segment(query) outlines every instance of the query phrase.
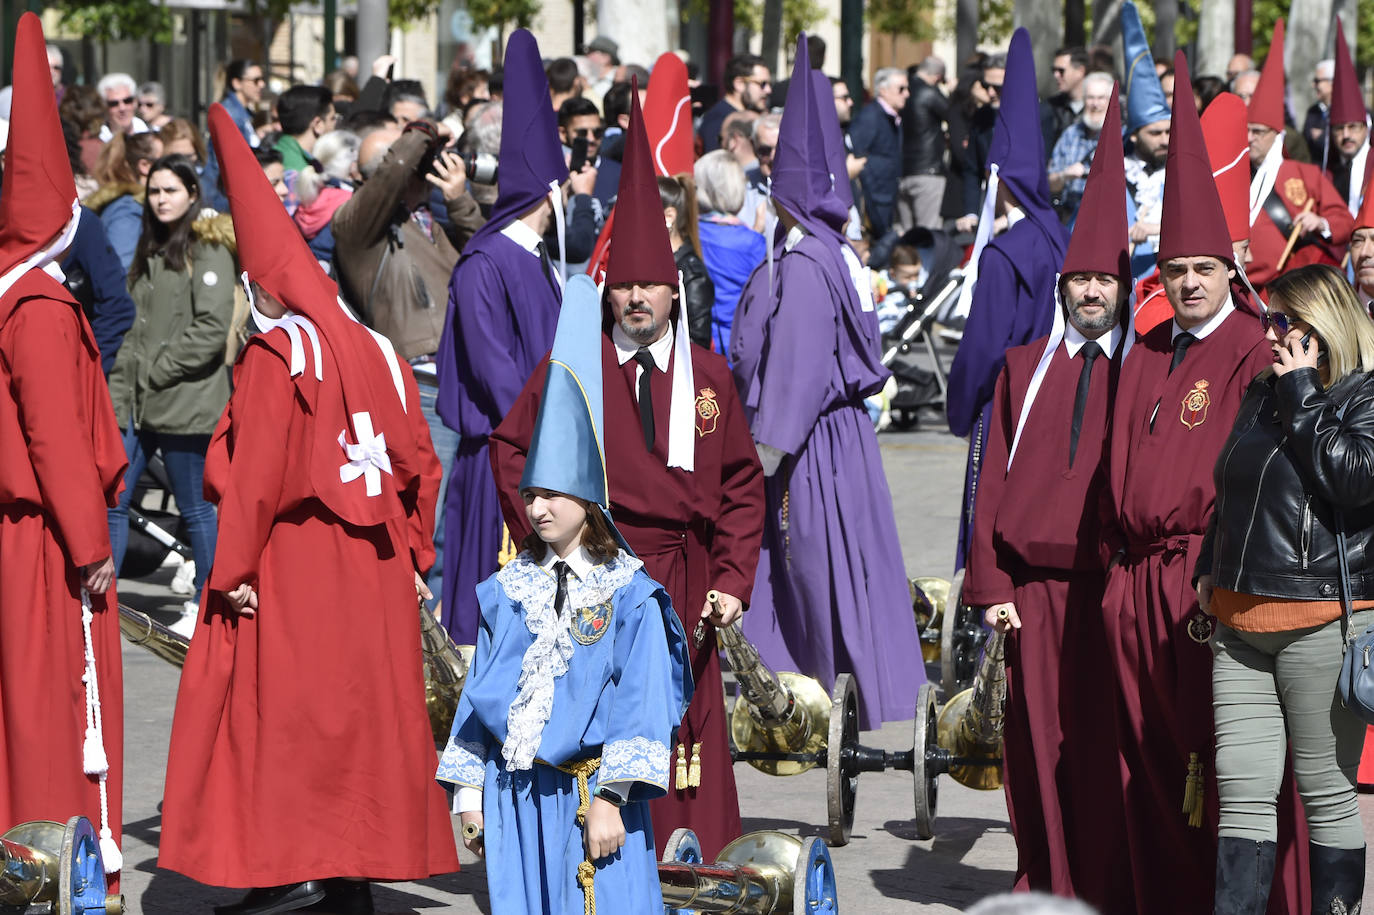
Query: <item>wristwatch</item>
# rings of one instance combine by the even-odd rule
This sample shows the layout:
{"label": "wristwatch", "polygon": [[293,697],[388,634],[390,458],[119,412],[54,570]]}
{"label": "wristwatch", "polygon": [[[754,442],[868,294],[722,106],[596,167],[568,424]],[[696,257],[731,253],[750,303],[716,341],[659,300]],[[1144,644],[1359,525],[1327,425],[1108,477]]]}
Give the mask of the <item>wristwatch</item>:
{"label": "wristwatch", "polygon": [[621,795],[613,789],[605,785],[599,785],[594,796],[605,800],[618,808],[623,808],[627,803],[627,798]]}

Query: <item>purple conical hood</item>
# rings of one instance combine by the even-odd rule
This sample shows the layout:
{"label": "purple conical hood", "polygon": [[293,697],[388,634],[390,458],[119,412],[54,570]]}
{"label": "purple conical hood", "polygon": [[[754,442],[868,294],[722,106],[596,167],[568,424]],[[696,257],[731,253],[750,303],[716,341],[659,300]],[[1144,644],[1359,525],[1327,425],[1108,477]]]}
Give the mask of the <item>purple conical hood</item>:
{"label": "purple conical hood", "polygon": [[505,52],[502,124],[498,180],[498,196],[489,219],[473,238],[500,231],[514,219],[524,214],[549,195],[551,182],[567,181],[568,172],[557,130],[557,119],[551,104],[549,87],[535,38],[528,30],[518,29],[511,34]]}
{"label": "purple conical hood", "polygon": [[[833,234],[841,231],[850,210],[835,187],[836,181],[845,181],[842,138],[836,137],[828,144],[825,114],[816,98],[817,83],[813,81],[805,39],[804,32],[799,37],[792,78],[780,125],[771,178],[772,199],[813,234]],[[840,171],[832,182],[833,161],[831,145],[839,139]],[[839,127],[832,99],[828,97],[824,100],[831,120]]]}
{"label": "purple conical hood", "polygon": [[829,78],[819,70],[812,70],[813,92],[823,133],[826,154],[835,193],[847,211],[855,204],[847,170],[847,152],[843,130],[834,107],[834,94]]}
{"label": "purple conical hood", "polygon": [[988,166],[998,165],[1000,182],[1007,185],[1025,213],[1054,238],[1063,239],[1064,232],[1052,208],[1046,168],[1046,156],[1041,128],[1035,64],[1029,35],[1025,27],[1015,30],[1008,52],[1000,106],[988,155]]}

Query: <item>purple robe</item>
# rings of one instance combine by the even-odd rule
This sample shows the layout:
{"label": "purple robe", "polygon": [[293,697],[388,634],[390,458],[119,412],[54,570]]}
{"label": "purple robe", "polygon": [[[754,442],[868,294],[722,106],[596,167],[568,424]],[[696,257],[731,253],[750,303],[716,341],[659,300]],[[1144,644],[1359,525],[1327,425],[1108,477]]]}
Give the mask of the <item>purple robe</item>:
{"label": "purple robe", "polygon": [[817,677],[828,689],[839,672],[853,672],[859,688],[861,727],[873,730],[884,721],[911,719],[915,694],[925,679],[918,639],[892,508],[875,433],[862,399],[883,384],[888,373],[879,361],[876,314],[862,310],[836,240],[808,234],[774,263],[776,289],[770,292],[767,266],[758,269],[742,294],[732,340],[735,374],[755,441],[786,453],[778,470],[766,480],[767,507],[763,543],[750,611],[743,628],[769,666]]}
{"label": "purple robe", "polygon": [[1067,239],[1057,221],[1051,225],[1036,212],[1012,226],[1005,234],[988,242],[980,258],[976,285],[963,335],[950,371],[946,399],[950,430],[956,435],[971,438],[955,569],[962,568],[969,541],[981,455],[985,447],[995,385],[1005,363],[1005,351],[1047,335],[1053,326],[1055,277],[1065,255]]}
{"label": "purple robe", "polygon": [[480,612],[474,589],[497,569],[504,532],[502,516],[488,456],[488,437],[510,409],[528,379],[552,345],[562,295],[544,272],[539,257],[500,233],[490,233],[470,243],[455,270],[449,289],[449,308],[437,357],[440,386],[437,409],[445,424],[460,435],[446,496],[442,622],[457,644],[474,644]]}

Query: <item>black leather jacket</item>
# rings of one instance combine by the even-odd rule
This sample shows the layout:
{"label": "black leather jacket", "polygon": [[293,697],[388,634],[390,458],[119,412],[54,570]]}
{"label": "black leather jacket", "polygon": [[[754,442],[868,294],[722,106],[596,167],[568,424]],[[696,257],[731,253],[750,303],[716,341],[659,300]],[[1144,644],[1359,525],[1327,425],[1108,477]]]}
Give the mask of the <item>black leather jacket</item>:
{"label": "black leather jacket", "polygon": [[711,349],[712,312],[715,292],[713,283],[702,260],[693,250],[690,243],[685,243],[674,252],[675,263],[682,276],[684,305],[687,309],[689,339],[692,343]]}
{"label": "black leather jacket", "polygon": [[[1278,379],[1268,370],[1251,383],[1215,469],[1216,507],[1193,575],[1212,572],[1214,587],[1255,595],[1306,600],[1340,600],[1340,579],[1335,537],[1336,507],[1343,513],[1353,600],[1374,597],[1374,571],[1367,556],[1374,536],[1374,376],[1359,373],[1344,378],[1329,391],[1323,390],[1315,368],[1295,370]],[[1336,412],[1344,404],[1341,419]]]}
{"label": "black leather jacket", "polygon": [[902,176],[946,174],[944,159],[946,147],[945,121],[948,115],[949,101],[939,89],[914,76],[910,82],[910,94],[902,112]]}

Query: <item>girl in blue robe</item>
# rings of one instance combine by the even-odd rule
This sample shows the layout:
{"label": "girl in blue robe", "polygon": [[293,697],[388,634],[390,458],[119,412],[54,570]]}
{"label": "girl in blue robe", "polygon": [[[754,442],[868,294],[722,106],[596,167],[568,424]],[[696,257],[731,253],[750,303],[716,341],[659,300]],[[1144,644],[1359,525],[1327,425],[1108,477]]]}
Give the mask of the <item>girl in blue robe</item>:
{"label": "girl in blue robe", "polygon": [[485,829],[468,847],[485,856],[493,914],[591,912],[590,892],[600,913],[661,911],[662,904],[648,800],[666,793],[674,734],[693,692],[684,632],[667,595],[623,544],[605,508],[605,476],[600,441],[600,307],[594,284],[583,276],[570,282],[559,324],[532,448],[520,487],[533,530],[518,556],[476,588],[480,609],[478,644],[436,778],[457,788],[456,808],[465,822]]}

